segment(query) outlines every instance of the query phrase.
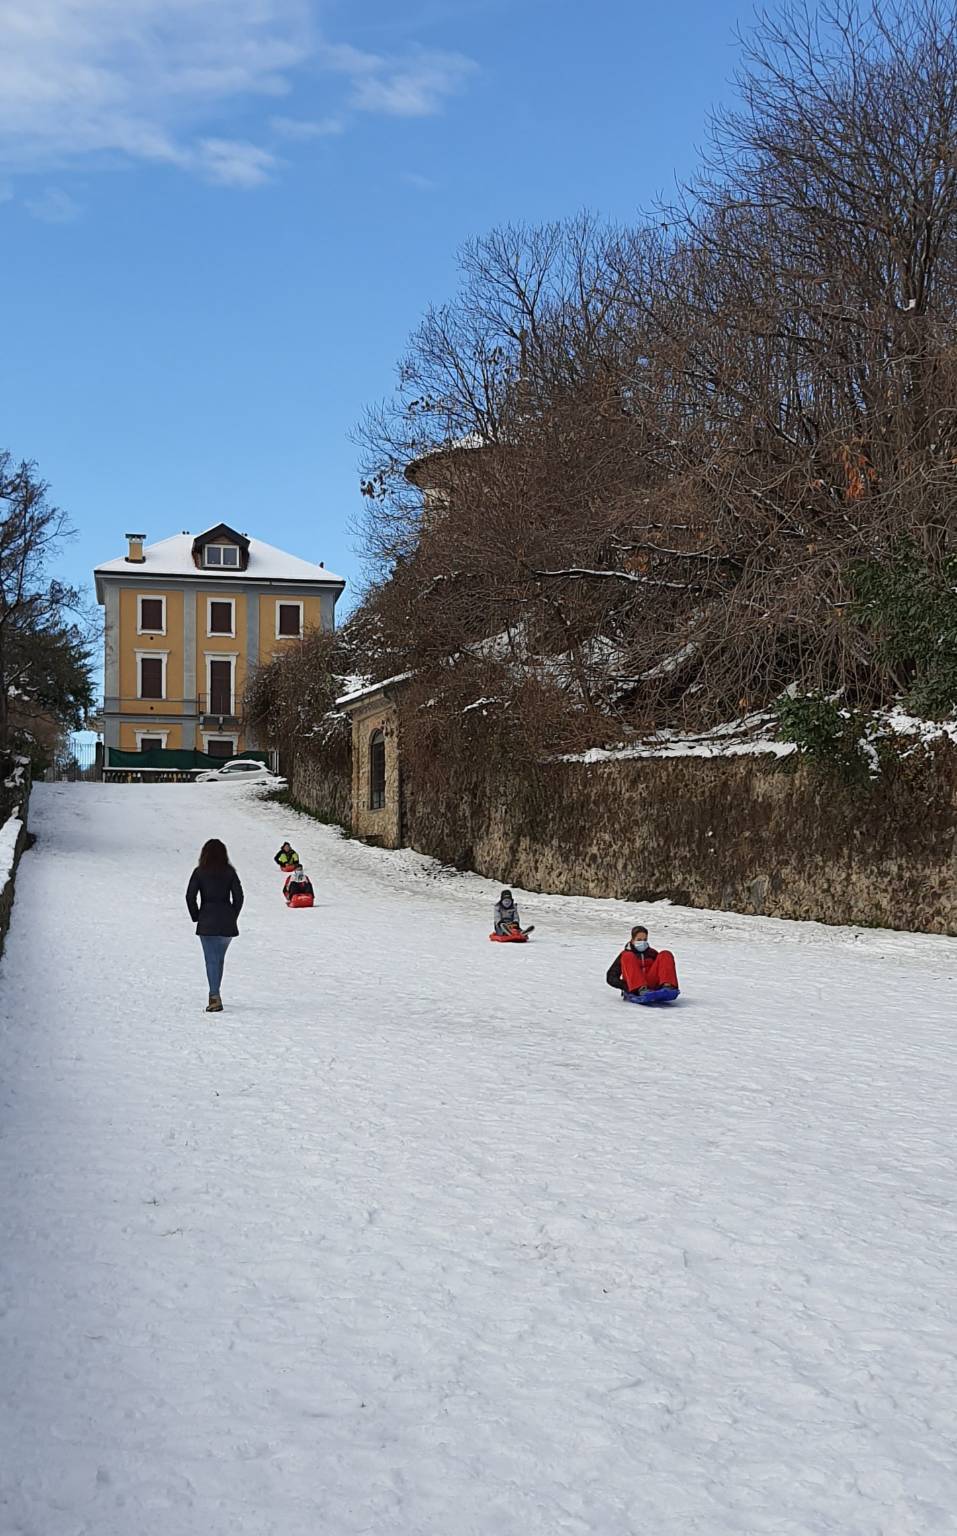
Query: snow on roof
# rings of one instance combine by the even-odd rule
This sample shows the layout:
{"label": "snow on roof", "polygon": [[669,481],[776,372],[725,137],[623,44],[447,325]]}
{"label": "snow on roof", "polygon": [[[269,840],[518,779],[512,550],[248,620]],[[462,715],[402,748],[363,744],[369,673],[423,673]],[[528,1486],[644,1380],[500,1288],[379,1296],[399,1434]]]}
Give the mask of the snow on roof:
{"label": "snow on roof", "polygon": [[406,681],[414,675],[410,670],[380,681],[372,682],[358,678],[354,680],[359,686],[339,696],[335,701],[336,708],[346,708],[379,691]]}
{"label": "snow on roof", "polygon": [[[345,579],[324,567],[287,553],[252,537],[249,541],[249,560],[245,570],[230,568],[216,569],[202,568],[202,577],[221,577],[229,581],[283,580],[297,582],[320,582],[332,585],[345,586]],[[196,576],[200,573],[193,559],[193,546],[196,538],[203,534],[182,533],[144,547],[144,562],[132,563],[122,556],[99,565],[95,568],[94,576],[119,575],[135,576],[140,573],[152,576]]]}
{"label": "snow on roof", "polygon": [[415,483],[419,468],[430,461],[445,458],[452,455],[492,446],[492,441],[478,432],[473,431],[453,439],[448,439],[425,449],[410,459],[404,469],[405,478]]}

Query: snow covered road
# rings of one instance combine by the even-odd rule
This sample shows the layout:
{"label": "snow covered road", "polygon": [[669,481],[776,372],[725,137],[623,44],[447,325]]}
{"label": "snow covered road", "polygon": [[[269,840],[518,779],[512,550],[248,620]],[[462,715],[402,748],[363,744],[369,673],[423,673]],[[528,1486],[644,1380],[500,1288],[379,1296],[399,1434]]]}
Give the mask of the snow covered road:
{"label": "snow covered road", "polygon": [[[404,853],[384,855],[224,786],[101,787],[39,786],[32,823],[41,840],[22,864],[12,930],[0,974],[0,1536],[759,1536],[930,1536],[957,1531],[956,941],[552,897],[518,897],[536,938],[524,949],[487,943],[493,887]],[[204,969],[182,896],[201,841],[224,837],[248,892],[240,936],[227,958],[223,1016],[206,1017]],[[684,997],[670,1012],[625,1008],[603,982],[607,966],[636,920],[676,951]],[[313,912],[287,912],[271,855],[289,831],[318,889]]]}

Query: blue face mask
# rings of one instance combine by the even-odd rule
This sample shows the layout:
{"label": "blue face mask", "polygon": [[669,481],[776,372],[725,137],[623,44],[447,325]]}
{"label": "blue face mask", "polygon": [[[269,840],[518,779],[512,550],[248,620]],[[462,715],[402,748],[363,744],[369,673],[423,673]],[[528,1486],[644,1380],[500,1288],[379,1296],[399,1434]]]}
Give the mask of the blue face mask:
{"label": "blue face mask", "polygon": [[637,940],[632,942],[632,947],[634,951],[640,954],[645,952],[649,948],[649,944],[647,940]]}

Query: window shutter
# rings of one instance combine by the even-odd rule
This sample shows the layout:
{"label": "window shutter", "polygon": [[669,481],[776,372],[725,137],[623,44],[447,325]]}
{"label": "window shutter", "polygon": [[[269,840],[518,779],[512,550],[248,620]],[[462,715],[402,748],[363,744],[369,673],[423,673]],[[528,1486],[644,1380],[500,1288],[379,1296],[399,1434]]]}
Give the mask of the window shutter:
{"label": "window shutter", "polygon": [[163,663],[160,657],[144,657],[140,659],[141,697],[148,699],[163,699]]}
{"label": "window shutter", "polygon": [[149,631],[163,632],[163,603],[161,598],[142,598],[140,615],[141,621],[141,629]]}
{"label": "window shutter", "polygon": [[233,616],[232,603],[227,601],[212,601],[210,605],[210,634],[231,635],[233,630]]}
{"label": "window shutter", "polygon": [[281,636],[296,637],[300,636],[300,608],[298,604],[286,603],[279,603],[279,616],[278,631]]}

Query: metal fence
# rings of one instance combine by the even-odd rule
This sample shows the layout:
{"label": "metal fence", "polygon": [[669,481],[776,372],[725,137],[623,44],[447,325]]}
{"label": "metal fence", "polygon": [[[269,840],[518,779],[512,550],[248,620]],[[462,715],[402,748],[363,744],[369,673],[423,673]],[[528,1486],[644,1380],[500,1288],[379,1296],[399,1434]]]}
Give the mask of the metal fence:
{"label": "metal fence", "polygon": [[90,782],[99,781],[102,776],[101,762],[102,750],[96,742],[88,743],[72,743],[58,750],[44,776],[47,782]]}

